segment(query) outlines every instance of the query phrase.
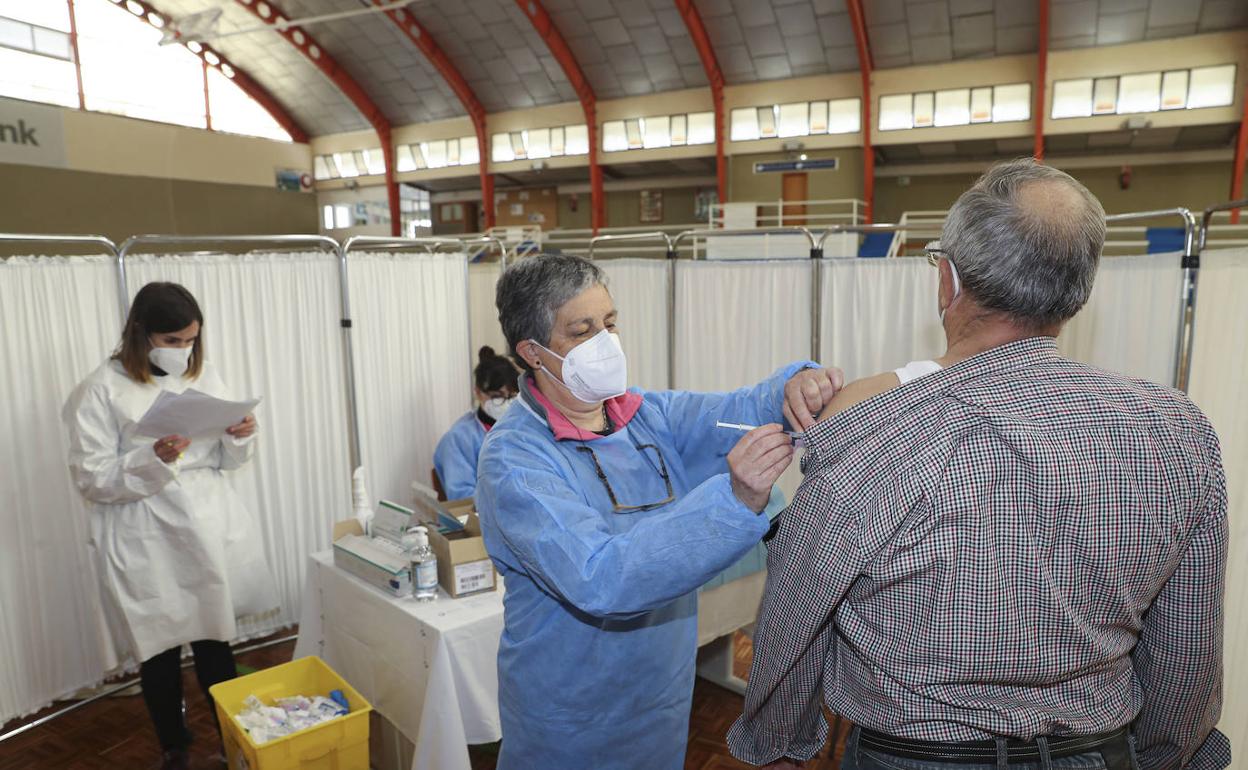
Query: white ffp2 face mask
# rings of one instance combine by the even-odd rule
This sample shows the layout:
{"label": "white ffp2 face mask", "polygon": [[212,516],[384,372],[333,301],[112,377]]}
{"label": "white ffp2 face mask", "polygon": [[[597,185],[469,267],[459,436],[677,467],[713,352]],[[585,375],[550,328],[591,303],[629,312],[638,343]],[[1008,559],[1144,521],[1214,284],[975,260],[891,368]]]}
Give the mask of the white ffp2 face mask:
{"label": "white ffp2 face mask", "polygon": [[180,348],[162,347],[153,347],[148,354],[149,362],[171,376],[177,377],[184,375],[189,366],[189,360],[192,353],[193,347]]}
{"label": "white ffp2 face mask", "polygon": [[[947,260],[950,267],[953,283],[953,296],[950,301],[949,305],[944,308],[939,309],[939,314],[940,320],[943,324],[948,309],[960,295],[961,289],[961,283],[959,274],[957,268],[951,260]],[[939,305],[939,295],[938,297],[938,307]]]}
{"label": "white ffp2 face mask", "polygon": [[481,406],[482,411],[489,417],[496,422],[502,419],[511,406],[514,399],[510,398],[490,398],[482,401]]}
{"label": "white ffp2 face mask", "polygon": [[543,371],[555,381],[561,384],[577,399],[586,403],[596,403],[623,395],[627,388],[627,362],[617,334],[604,330],[572,349],[564,358],[534,341],[539,347],[563,361],[563,382],[543,366]]}

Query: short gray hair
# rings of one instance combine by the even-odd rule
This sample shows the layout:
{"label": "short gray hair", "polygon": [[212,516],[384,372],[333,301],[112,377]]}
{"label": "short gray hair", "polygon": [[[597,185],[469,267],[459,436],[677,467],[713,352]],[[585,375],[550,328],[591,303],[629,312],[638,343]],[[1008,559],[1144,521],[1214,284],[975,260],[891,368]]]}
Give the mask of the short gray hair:
{"label": "short gray hair", "polygon": [[1103,206],[1082,184],[1064,172],[1026,158],[994,165],[953,204],[943,229],[941,246],[957,269],[964,288],[982,308],[1000,311],[1023,325],[1042,327],[1070,319],[1085,305],[1091,292],[1104,242],[1106,229]]}
{"label": "short gray hair", "polygon": [[531,369],[517,351],[517,346],[528,339],[549,347],[554,321],[559,308],[584,291],[596,285],[606,285],[606,274],[589,260],[569,255],[544,254],[525,258],[514,263],[504,271],[497,286],[496,301],[500,323],[513,358],[526,371]]}

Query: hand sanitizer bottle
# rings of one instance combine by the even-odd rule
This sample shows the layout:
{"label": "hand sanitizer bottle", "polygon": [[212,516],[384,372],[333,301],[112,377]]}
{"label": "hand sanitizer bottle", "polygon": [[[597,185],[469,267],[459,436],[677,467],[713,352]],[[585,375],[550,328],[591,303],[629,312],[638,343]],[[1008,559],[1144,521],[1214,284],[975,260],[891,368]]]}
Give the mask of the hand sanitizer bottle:
{"label": "hand sanitizer bottle", "polygon": [[423,525],[409,529],[404,538],[404,546],[408,545],[413,595],[417,601],[425,602],[436,600],[438,593],[438,573],[436,556],[429,545],[427,530]]}

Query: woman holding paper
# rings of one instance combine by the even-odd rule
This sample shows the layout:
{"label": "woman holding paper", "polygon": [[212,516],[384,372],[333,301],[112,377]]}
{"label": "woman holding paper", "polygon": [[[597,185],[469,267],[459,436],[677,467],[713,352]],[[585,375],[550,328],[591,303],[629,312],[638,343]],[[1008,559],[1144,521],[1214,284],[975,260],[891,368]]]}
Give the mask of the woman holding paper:
{"label": "woman holding paper", "polygon": [[204,359],[203,315],[194,297],[182,286],[170,283],[150,283],[136,295],[115,354],[78,386],[63,409],[70,437],[69,466],[74,483],[92,505],[89,546],[100,573],[103,655],[111,668],[138,660],[144,698],[164,753],[163,768],[186,768],[191,735],[183,720],[179,648],[188,642],[194,651],[197,677],[206,697],[210,686],[237,675],[229,641],[236,636],[236,618],[266,613],[277,608],[274,583],[265,562],[257,523],[222,473],[243,466],[253,455],[257,423],[251,414],[219,435],[194,438],[171,434],[156,438],[139,435],[139,423],[162,392],[182,393],[191,388],[211,396],[227,398],[226,387]]}

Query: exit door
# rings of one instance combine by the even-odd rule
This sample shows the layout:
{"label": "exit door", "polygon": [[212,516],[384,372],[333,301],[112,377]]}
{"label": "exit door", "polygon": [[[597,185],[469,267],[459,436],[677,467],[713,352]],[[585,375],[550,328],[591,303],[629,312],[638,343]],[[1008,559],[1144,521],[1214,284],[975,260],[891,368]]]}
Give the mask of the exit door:
{"label": "exit door", "polygon": [[782,176],[782,198],[783,202],[781,226],[804,226],[806,222],[806,207],[804,202],[808,200],[807,189],[807,173],[787,173]]}

